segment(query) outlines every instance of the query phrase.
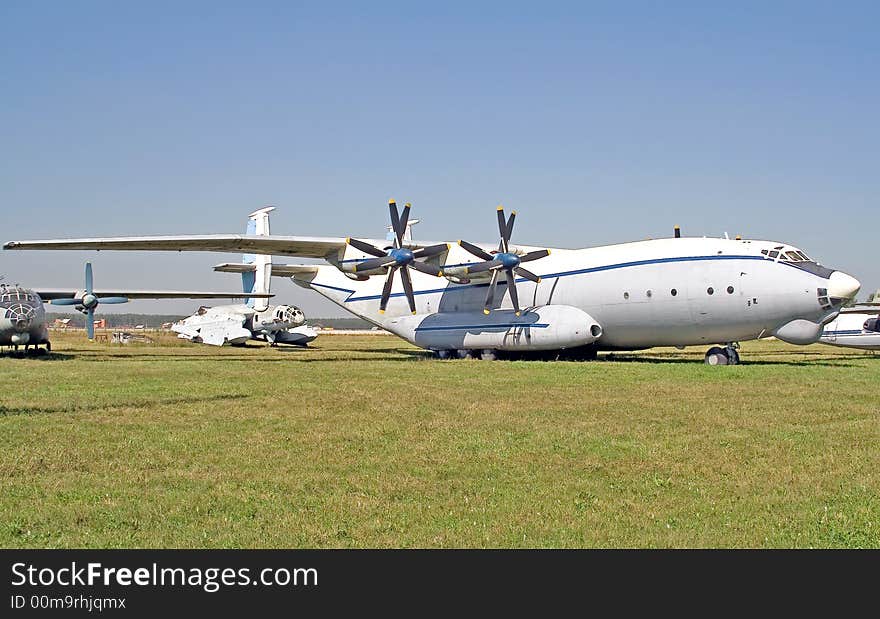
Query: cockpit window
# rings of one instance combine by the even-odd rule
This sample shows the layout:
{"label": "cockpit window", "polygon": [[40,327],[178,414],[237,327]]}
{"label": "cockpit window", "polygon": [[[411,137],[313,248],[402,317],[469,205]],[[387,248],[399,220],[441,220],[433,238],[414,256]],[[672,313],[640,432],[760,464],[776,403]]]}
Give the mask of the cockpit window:
{"label": "cockpit window", "polygon": [[875,317],[867,320],[864,324],[863,327],[864,331],[880,332],[880,318]]}
{"label": "cockpit window", "polygon": [[775,259],[779,256],[779,252],[774,250],[769,252],[769,257]]}
{"label": "cockpit window", "polygon": [[805,254],[804,252],[800,251],[796,252],[802,257],[804,261],[812,261],[810,257]]}
{"label": "cockpit window", "polygon": [[791,261],[798,262],[803,261],[801,257],[797,252],[793,251],[786,251],[785,256]]}

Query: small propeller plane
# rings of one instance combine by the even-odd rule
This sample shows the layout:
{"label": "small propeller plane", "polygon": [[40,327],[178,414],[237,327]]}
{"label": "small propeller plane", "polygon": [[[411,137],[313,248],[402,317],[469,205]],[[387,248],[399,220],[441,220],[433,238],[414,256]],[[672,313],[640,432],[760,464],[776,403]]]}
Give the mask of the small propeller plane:
{"label": "small propeller plane", "polygon": [[851,307],[844,307],[836,318],[826,325],[819,342],[835,346],[875,351],[880,350],[880,306],[880,302],[870,302],[857,304]]}
{"label": "small propeller plane", "polygon": [[44,304],[44,299],[54,305],[73,306],[87,316],[86,325],[89,340],[94,340],[94,313],[99,304],[122,304],[134,299],[209,298],[269,298],[269,293],[249,293],[125,290],[108,290],[94,289],[92,264],[88,261],[85,266],[85,277],[84,288],[79,290],[41,289],[36,290],[0,284],[0,347],[13,347],[16,351],[21,345],[25,352],[46,353],[52,351]]}
{"label": "small propeller plane", "polygon": [[[316,291],[348,311],[444,358],[470,356],[492,359],[504,355],[556,352],[594,359],[597,350],[631,350],[662,346],[711,345],[704,360],[711,365],[739,364],[738,342],[772,336],[793,344],[809,344],[820,340],[823,329],[859,291],[861,283],[846,273],[823,266],[790,244],[771,241],[680,237],[658,239],[582,249],[543,248],[512,244],[515,213],[506,218],[502,206],[497,209],[500,244],[415,242],[407,236],[410,205],[406,203],[401,214],[394,200],[389,202],[393,239],[389,242],[341,237],[254,235],[210,235],[67,239],[6,242],[6,250],[146,250],[234,252],[325,259],[326,265],[272,265],[272,274],[291,277],[297,285]],[[241,265],[218,265],[217,270],[233,270]]]}

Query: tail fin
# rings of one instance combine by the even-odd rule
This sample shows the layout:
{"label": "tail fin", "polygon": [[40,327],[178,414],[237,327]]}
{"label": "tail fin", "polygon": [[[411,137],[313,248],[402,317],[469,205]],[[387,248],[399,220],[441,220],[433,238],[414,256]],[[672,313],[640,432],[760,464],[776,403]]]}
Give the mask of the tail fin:
{"label": "tail fin", "polygon": [[[269,293],[270,287],[272,257],[267,255],[244,254],[242,262],[248,264],[254,264],[255,270],[242,273],[243,292],[258,293]],[[270,206],[250,213],[246,233],[250,235],[268,236],[270,232],[269,214],[276,207]],[[258,311],[267,310],[269,301],[265,298],[252,298],[247,300],[247,305]]]}

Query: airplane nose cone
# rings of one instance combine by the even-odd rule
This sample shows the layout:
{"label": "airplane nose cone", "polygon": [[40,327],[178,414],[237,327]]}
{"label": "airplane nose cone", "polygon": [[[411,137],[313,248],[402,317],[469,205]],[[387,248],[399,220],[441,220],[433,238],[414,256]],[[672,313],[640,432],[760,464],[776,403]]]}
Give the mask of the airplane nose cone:
{"label": "airplane nose cone", "polygon": [[833,299],[851,299],[859,292],[861,285],[857,279],[841,271],[834,271],[830,277],[828,288],[828,295]]}

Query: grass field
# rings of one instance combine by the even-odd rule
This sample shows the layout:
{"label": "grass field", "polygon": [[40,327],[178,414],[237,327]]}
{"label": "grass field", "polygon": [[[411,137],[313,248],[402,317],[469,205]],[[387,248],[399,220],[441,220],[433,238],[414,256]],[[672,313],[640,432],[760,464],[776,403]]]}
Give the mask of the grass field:
{"label": "grass field", "polygon": [[434,361],[392,336],[321,336],[312,349],[214,348],[166,340],[160,346],[90,344],[70,335],[58,335],[53,358],[0,360],[0,547],[880,547],[880,357],[818,345],[803,349],[774,342],[745,343],[741,367],[703,366],[703,349],[659,349],[587,363]]}

